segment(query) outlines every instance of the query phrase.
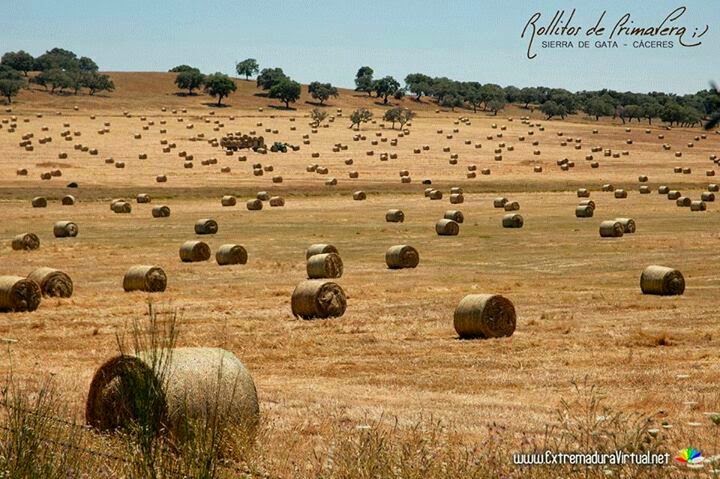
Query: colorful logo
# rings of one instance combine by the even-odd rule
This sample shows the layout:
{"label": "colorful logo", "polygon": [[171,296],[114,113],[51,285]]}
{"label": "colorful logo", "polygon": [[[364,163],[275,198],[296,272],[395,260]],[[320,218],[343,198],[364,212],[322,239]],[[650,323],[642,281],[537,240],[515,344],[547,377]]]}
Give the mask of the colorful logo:
{"label": "colorful logo", "polygon": [[690,466],[695,466],[699,465],[703,462],[704,458],[702,455],[701,451],[691,447],[680,450],[675,458],[676,462]]}

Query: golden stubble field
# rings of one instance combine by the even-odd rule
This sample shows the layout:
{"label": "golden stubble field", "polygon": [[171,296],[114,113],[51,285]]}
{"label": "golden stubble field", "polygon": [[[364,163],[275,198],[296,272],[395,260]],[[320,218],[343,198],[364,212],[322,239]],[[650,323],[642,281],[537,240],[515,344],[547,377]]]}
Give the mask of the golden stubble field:
{"label": "golden stubble field", "polygon": [[[186,113],[159,110],[164,97],[132,104],[133,110],[111,97],[74,110],[71,96],[62,107],[38,105],[29,100],[0,115],[0,183],[0,274],[25,275],[38,266],[58,267],[72,276],[76,292],[70,300],[45,299],[36,313],[0,314],[0,337],[12,339],[0,370],[31,381],[51,375],[80,414],[94,368],[117,352],[116,335],[132,318],[146,315],[146,301],[182,311],[181,345],[223,346],[237,354],[253,373],[265,419],[281,428],[324,420],[331,411],[355,422],[384,415],[412,425],[420,416],[440,419],[462,434],[478,438],[492,422],[516,432],[541,433],[562,398],[572,393],[572,381],[588,378],[621,409],[651,413],[662,409],[675,422],[695,421],[718,406],[718,325],[720,218],[715,202],[704,212],[691,212],[658,194],[657,185],[669,185],[696,200],[714,179],[705,175],[714,166],[708,157],[720,151],[720,136],[711,132],[701,141],[692,140],[701,130],[672,129],[633,124],[630,132],[616,124],[533,120],[535,127],[508,118],[424,108],[395,148],[389,144],[400,132],[369,123],[360,129],[366,141],[354,141],[346,107],[330,126],[310,134],[305,104],[297,111],[245,108],[237,98],[229,108],[211,109],[190,98]],[[334,243],[343,258],[346,272],[338,282],[348,294],[348,309],[342,319],[299,321],[290,314],[290,294],[305,275],[305,247],[316,242]],[[510,339],[459,341],[452,326],[453,309],[464,295],[495,292],[512,299],[518,314],[517,330]],[[181,264],[177,248],[194,235],[194,221],[208,217],[219,221],[219,233],[203,238],[214,250],[223,243],[242,243],[250,255],[246,266],[219,267],[214,262]],[[299,152],[258,154],[249,151],[227,156],[204,141],[227,132],[255,130],[267,140],[301,144]],[[682,297],[642,296],[638,276],[649,263],[676,267],[684,273],[688,289]],[[122,292],[122,276],[132,264],[157,264],[169,275],[168,291],[154,295]],[[389,245],[415,245],[421,257],[418,269],[390,271],[383,256]],[[517,230],[501,228],[502,209],[493,208],[492,199],[500,194],[518,202],[526,226]],[[634,217],[638,232],[618,239],[600,239],[598,223],[621,216]],[[458,237],[437,237],[433,226],[447,209],[460,209],[466,216]],[[248,211],[243,204],[261,190],[286,197],[286,207]],[[577,187],[588,187],[597,206],[594,218],[574,218]],[[39,251],[11,251],[11,237],[33,231],[41,238]],[[52,224],[63,218],[77,223],[81,233],[74,239],[53,239]],[[592,152],[601,167],[593,170],[585,159],[593,145],[630,153],[617,159]],[[133,213],[121,216],[110,211],[110,198],[132,199]],[[425,177],[446,194],[443,200],[431,201],[423,196]],[[153,220],[149,210],[160,203],[171,207],[171,218]],[[407,219],[401,224],[384,222],[389,208],[402,208]],[[605,182],[630,191],[627,200],[599,190]],[[450,206],[449,187],[462,186],[466,202]],[[467,165],[491,169],[491,175],[466,179]],[[40,193],[49,197],[49,207],[33,210],[29,200]],[[638,194],[639,174],[648,175],[652,194]],[[25,133],[34,133],[32,153],[17,145]],[[251,175],[254,162],[275,167],[259,178]],[[40,172],[60,168],[64,176],[41,182]],[[305,172],[307,164],[328,166],[328,176]],[[221,195],[237,194],[237,207],[221,207]],[[194,169],[184,169],[179,150],[194,156]],[[555,160],[568,157],[577,167],[561,172]],[[76,206],[60,206],[60,196],[75,194]],[[137,193],[150,193],[152,204],[134,204]],[[559,144],[567,138],[582,138],[581,149]],[[76,143],[100,150],[96,156],[73,149]],[[171,153],[162,153],[161,138],[178,145]],[[410,170],[412,184],[400,184],[400,169]],[[108,157],[127,163],[124,170],[103,162]],[[69,142],[59,136],[62,130],[81,132]],[[351,199],[357,189],[369,193],[366,202]],[[493,150],[504,142],[501,162],[493,161]],[[397,160],[379,161],[381,152],[397,153]],[[692,168],[692,174],[672,173],[679,165]],[[471,118],[471,126],[454,123],[460,115]],[[323,185],[329,176],[339,179],[336,188]],[[201,160],[217,157],[217,165],[201,166]],[[155,183],[158,174],[168,175],[167,184]],[[458,165],[449,165],[450,154],[459,154]],[[18,168],[28,168],[28,177],[15,176]],[[282,184],[272,184],[272,175],[283,175]],[[51,143],[37,144],[44,135],[53,137]],[[71,180],[79,183],[79,189],[64,188]],[[359,171],[359,179],[348,179],[350,170]],[[96,133],[109,121],[109,134]],[[336,142],[349,149],[333,153]],[[16,132],[7,132],[16,115]],[[430,151],[413,154],[424,144]]]}

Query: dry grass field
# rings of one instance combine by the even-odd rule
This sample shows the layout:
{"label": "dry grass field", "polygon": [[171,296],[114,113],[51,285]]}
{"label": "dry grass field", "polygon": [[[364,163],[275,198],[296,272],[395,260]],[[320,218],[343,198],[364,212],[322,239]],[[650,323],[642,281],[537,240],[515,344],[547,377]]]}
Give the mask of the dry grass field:
{"label": "dry grass field", "polygon": [[[257,387],[263,421],[276,444],[290,431],[298,445],[295,468],[313,460],[309,449],[331,427],[384,420],[408,429],[422,420],[438,420],[468,443],[485,442],[489,427],[499,427],[512,445],[543,434],[563,399],[573,398],[573,381],[591,383],[618,410],[659,416],[678,427],[699,421],[698,433],[711,432],[704,413],[718,410],[720,334],[718,330],[720,211],[714,202],[702,213],[679,207],[656,190],[665,184],[696,200],[716,179],[705,174],[715,166],[708,157],[720,153],[720,135],[696,130],[641,124],[623,125],[572,118],[567,121],[545,121],[536,114],[527,125],[520,120],[528,111],[514,108],[496,117],[465,110],[436,112],[433,104],[401,101],[418,112],[406,136],[381,124],[382,108],[366,97],[346,90],[326,108],[337,117],[313,134],[305,116],[312,106],[301,99],[294,110],[274,109],[275,101],[255,95],[254,84],[242,82],[224,109],[205,106],[211,98],[175,96],[171,74],[113,74],[118,92],[104,96],[56,97],[40,91],[23,92],[11,112],[0,113],[0,274],[26,275],[36,267],[51,266],[69,273],[76,286],[72,299],[44,299],[37,312],[0,314],[0,337],[10,339],[0,371],[31,382],[51,375],[80,418],[93,371],[117,351],[116,336],[132,318],[145,316],[149,299],[165,310],[177,308],[183,317],[179,345],[224,347],[235,353],[251,371]],[[293,318],[289,299],[296,284],[305,278],[305,247],[324,242],[337,246],[346,268],[338,282],[348,295],[348,310],[342,318],[308,321]],[[453,328],[453,311],[465,294],[499,293],[513,301],[518,317],[516,333],[511,338],[461,341]],[[181,263],[177,251],[184,241],[197,238],[192,227],[199,218],[214,218],[220,226],[217,235],[204,237],[214,251],[221,243],[242,243],[250,255],[246,265],[221,267],[214,262]],[[272,144],[273,140],[300,145],[299,151],[261,155],[245,150],[229,156],[206,140],[231,132],[254,130]],[[683,296],[667,297],[641,295],[639,275],[651,263],[681,269],[688,288]],[[168,273],[168,290],[162,294],[124,293],[122,275],[133,264],[156,264]],[[405,243],[418,248],[421,264],[414,270],[388,270],[383,259],[388,246]],[[629,216],[637,222],[637,233],[611,239],[598,237],[600,221]],[[520,230],[501,227],[503,210],[492,207],[496,195],[518,202],[525,224]],[[434,224],[449,209],[460,209],[466,218],[457,237],[436,236]],[[260,190],[285,197],[285,207],[248,211],[244,204]],[[597,204],[594,218],[575,218],[576,188],[586,187]],[[39,251],[11,251],[10,239],[21,232],[35,232],[42,242]],[[359,105],[373,108],[377,122],[350,131],[348,114]],[[77,238],[55,239],[51,229],[57,220],[73,220],[81,229]],[[114,214],[108,205],[114,197],[132,201],[132,214]],[[385,212],[394,207],[405,211],[405,223],[385,223]],[[445,194],[434,202],[424,196],[423,178]],[[453,206],[448,201],[451,186],[463,187],[465,203]],[[606,182],[629,191],[626,200],[600,190]],[[170,218],[152,218],[151,208],[164,203],[172,209]],[[595,146],[630,153],[616,158],[589,151]],[[639,195],[638,175],[648,175],[651,194]],[[41,194],[48,198],[48,208],[32,208],[29,200]],[[221,195],[237,195],[237,207],[221,207]],[[26,133],[32,133],[33,151],[17,146]],[[255,162],[274,169],[258,177],[251,174]],[[194,156],[194,168],[184,169],[180,151]],[[61,206],[59,199],[68,193],[78,198],[75,206]],[[327,166],[327,175],[306,172],[307,164]],[[58,168],[63,175],[44,182],[39,174]],[[555,162],[565,157],[577,166],[563,172]],[[135,204],[139,192],[151,195],[151,204]],[[408,170],[413,182],[401,185],[399,170]],[[466,179],[467,165],[477,165],[477,178]],[[162,153],[161,139],[177,145],[170,153]],[[77,143],[99,151],[96,156],[73,148]],[[104,162],[109,157],[127,164],[122,170]],[[353,201],[355,190],[366,191],[367,201]],[[674,174],[675,165],[693,169],[690,174]],[[78,132],[67,142],[59,135],[63,130]],[[601,167],[592,169],[585,157],[591,154]],[[379,160],[383,152],[397,153],[397,159]],[[203,167],[200,161],[215,157],[219,163]],[[494,148],[502,148],[502,161],[494,161]],[[324,186],[330,176],[338,179],[338,186]],[[470,118],[471,125],[456,123],[459,116]],[[457,165],[448,164],[451,154],[459,155]],[[97,134],[107,121],[110,133]],[[336,142],[349,147],[333,153]],[[23,167],[29,176],[15,175]]]}

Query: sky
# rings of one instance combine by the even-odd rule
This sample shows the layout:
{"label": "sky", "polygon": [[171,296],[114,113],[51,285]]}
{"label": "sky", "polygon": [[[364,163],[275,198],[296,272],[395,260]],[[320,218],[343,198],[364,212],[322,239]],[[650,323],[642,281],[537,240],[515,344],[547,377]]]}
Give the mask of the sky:
{"label": "sky", "polygon": [[[0,52],[23,49],[37,56],[50,48],[61,47],[94,59],[103,71],[165,71],[178,64],[192,64],[206,73],[218,71],[233,75],[235,62],[249,57],[256,58],[262,67],[280,67],[292,78],[303,83],[321,81],[352,88],[356,70],[364,64],[373,67],[376,77],[390,75],[402,81],[408,73],[418,72],[460,80],[504,85],[560,87],[575,91],[608,88],[623,91],[688,93],[708,88],[710,80],[720,80],[720,4],[715,0],[574,1],[450,0],[383,1],[209,0],[138,1],[72,0],[0,0],[4,5],[0,26]],[[584,39],[584,30],[594,25],[602,12],[607,11],[604,24],[609,31],[626,12],[637,25],[656,26],[673,10],[684,5],[688,10],[673,24],[691,29],[710,25],[699,47],[679,47],[676,37],[654,38],[674,41],[674,49],[601,48],[579,49],[576,42]],[[527,59],[528,38],[520,35],[533,14],[540,11],[537,27],[547,24],[557,10],[565,10],[565,19],[574,8],[576,12],[572,25],[584,28],[578,37],[553,37],[552,40],[573,40],[574,48],[539,48],[542,37],[535,39],[537,58]]]}

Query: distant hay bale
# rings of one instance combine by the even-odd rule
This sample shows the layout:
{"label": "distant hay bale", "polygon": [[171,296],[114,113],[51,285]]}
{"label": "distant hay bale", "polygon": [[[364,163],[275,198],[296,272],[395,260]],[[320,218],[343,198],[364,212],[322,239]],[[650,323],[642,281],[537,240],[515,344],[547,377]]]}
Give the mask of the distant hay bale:
{"label": "distant hay bale", "polygon": [[152,293],[165,291],[167,284],[167,277],[163,269],[157,266],[147,265],[134,265],[128,269],[123,280],[123,288],[125,292],[138,291],[148,292]]}
{"label": "distant hay bale", "polygon": [[446,210],[443,217],[445,219],[451,220],[459,224],[463,223],[464,221],[464,216],[462,212],[458,210]]}
{"label": "distant hay bale", "polygon": [[645,175],[641,175],[638,177],[638,181],[641,182],[648,182],[648,176]]}
{"label": "distant hay bale", "polygon": [[111,203],[111,209],[114,213],[121,214],[128,214],[132,212],[132,207],[130,203],[122,200],[118,200],[120,201],[115,201]]}
{"label": "distant hay bale", "polygon": [[31,204],[33,208],[43,208],[47,207],[47,200],[45,197],[39,196],[32,199]]}
{"label": "distant hay bale", "polygon": [[419,253],[414,247],[407,245],[395,245],[388,249],[385,256],[386,263],[389,269],[415,268],[419,263]]}
{"label": "distant hay bale", "polygon": [[251,211],[253,211],[262,210],[263,204],[261,200],[259,199],[251,199],[253,200],[248,200],[246,203],[246,208]]}
{"label": "distant hay bale", "polygon": [[65,195],[61,200],[61,204],[65,206],[70,206],[74,205],[76,201],[73,195]]}
{"label": "distant hay bale", "polygon": [[79,233],[79,229],[77,225],[70,221],[59,221],[54,224],[53,233],[56,238],[72,237],[76,237]]}
{"label": "distant hay bale", "polygon": [[315,255],[322,254],[334,253],[338,254],[336,247],[330,244],[312,244],[306,251],[306,260]]}
{"label": "distant hay bale", "polygon": [[353,200],[357,201],[361,201],[366,199],[366,193],[363,191],[357,191],[353,193]]}
{"label": "distant hay bale", "polygon": [[334,282],[321,279],[307,280],[298,284],[292,294],[291,303],[291,309],[294,316],[304,319],[339,317],[344,314],[347,306],[347,302],[345,294],[341,287]]}
{"label": "distant hay bale", "polygon": [[589,206],[594,210],[596,209],[596,205],[594,201],[589,199],[584,199],[586,200],[581,200],[578,204],[581,206]]}
{"label": "distant hay bale", "polygon": [[586,198],[590,196],[590,192],[586,189],[585,188],[581,188],[577,190],[577,197],[584,198]]}
{"label": "distant hay bale", "polygon": [[386,212],[385,219],[386,217],[386,222],[391,222],[400,223],[404,222],[405,217],[403,211],[399,209],[391,209]]}
{"label": "distant hay bale", "polygon": [[223,244],[218,249],[216,253],[216,260],[219,265],[224,265],[247,264],[248,256],[246,249],[242,246],[238,244]]}
{"label": "distant hay bale", "polygon": [[341,257],[336,253],[333,252],[329,253],[322,253],[313,255],[307,259],[306,267],[308,279],[334,278],[338,278],[342,276],[343,272],[343,263]]}
{"label": "distant hay bale", "polygon": [[12,241],[11,244],[12,249],[17,251],[20,250],[26,250],[26,251],[38,249],[40,245],[40,241],[37,235],[33,233],[23,233],[15,236]]}
{"label": "distant hay bale", "polygon": [[356,171],[350,171],[348,174],[350,179],[351,178],[354,179],[359,178],[359,173]]}
{"label": "distant hay bale", "polygon": [[613,185],[611,184],[604,184],[602,187],[602,191],[605,192],[611,192],[615,191],[615,189]]}
{"label": "distant hay bale", "polygon": [[426,196],[431,200],[438,200],[442,199],[443,195],[441,191],[435,189],[431,189],[431,190]]}
{"label": "distant hay bale", "polygon": [[156,182],[161,183],[167,182],[167,176],[165,175],[158,175],[156,178]]}
{"label": "distant hay bale", "polygon": [[524,224],[524,218],[519,214],[513,213],[509,213],[511,214],[504,215],[502,219],[502,224],[503,228],[522,228]]}
{"label": "distant hay bale", "polygon": [[705,202],[700,200],[696,200],[691,202],[690,207],[691,211],[706,211],[706,206]]}
{"label": "distant hay bale", "polygon": [[677,207],[690,207],[692,203],[692,200],[688,197],[680,196],[682,197],[677,198],[676,203]]}
{"label": "distant hay bale", "polygon": [[667,192],[667,198],[670,200],[676,200],[680,198],[681,197],[681,193],[679,191],[675,190],[671,190]]}
{"label": "distant hay bale", "polygon": [[185,242],[180,248],[179,252],[180,258],[182,262],[195,262],[206,261],[210,259],[211,253],[210,247],[204,242],[195,240],[191,240]]}
{"label": "distant hay bale", "polygon": [[454,193],[450,195],[450,203],[453,204],[462,204],[464,201],[464,195],[461,193]]}
{"label": "distant hay bale", "polygon": [[[253,437],[259,423],[259,408],[255,385],[249,372],[233,353],[219,348],[174,348],[170,350],[143,351],[135,355],[119,355],[107,361],[99,367],[92,378],[86,402],[85,419],[88,425],[98,431],[115,431],[141,421],[154,425],[179,442],[186,438],[188,425],[199,424],[222,424],[237,430],[249,438]],[[148,407],[139,414],[137,404],[141,401]],[[224,448],[227,444],[218,444]]]}
{"label": "distant hay bale", "polygon": [[41,291],[39,285],[31,280],[17,276],[0,276],[0,312],[8,311],[11,312],[28,312],[35,311],[38,307],[41,301]]}
{"label": "distant hay bale", "polygon": [[636,225],[635,221],[631,218],[616,218],[615,221],[620,222],[623,228],[623,232],[626,234],[631,234],[635,233],[636,229]]}
{"label": "distant hay bale", "polygon": [[327,186],[333,186],[337,185],[337,179],[335,178],[331,178],[327,180],[326,179],[325,184]]}
{"label": "distant hay bale", "polygon": [[224,207],[231,207],[236,205],[237,204],[237,200],[234,196],[230,195],[226,195],[221,198],[221,205]]}
{"label": "distant hay bale", "polygon": [[68,298],[72,296],[73,292],[73,282],[69,275],[59,270],[47,267],[42,267],[34,270],[28,276],[28,280],[35,282],[39,286],[43,296]]}
{"label": "distant hay bale", "polygon": [[493,201],[493,206],[496,208],[504,208],[505,205],[508,201],[508,199],[504,197],[496,197]]}
{"label": "distant hay bale", "polygon": [[627,198],[628,195],[626,191],[622,189],[616,189],[614,193],[614,197],[617,199],[623,199]]}
{"label": "distant hay bale", "polygon": [[720,185],[716,184],[709,184],[707,190],[710,192],[720,192]]}
{"label": "distant hay bale", "polygon": [[650,187],[646,185],[641,185],[639,188],[639,193],[642,194],[650,194],[651,192]]}
{"label": "distant hay bale", "polygon": [[455,221],[448,219],[444,218],[437,221],[435,228],[438,235],[443,236],[455,236],[459,234],[459,224]]}
{"label": "distant hay bale", "polygon": [[454,327],[459,337],[464,339],[479,338],[495,338],[512,336],[516,327],[516,314],[514,306],[511,301],[501,295],[483,294],[472,294],[464,297],[458,305],[454,313]]}
{"label": "distant hay bale", "polygon": [[588,218],[593,217],[594,213],[594,208],[593,208],[589,205],[578,205],[575,210],[575,216],[579,218]]}
{"label": "distant hay bale", "polygon": [[285,201],[282,197],[278,196],[274,196],[269,199],[269,205],[272,207],[282,207],[285,205]]}
{"label": "distant hay bale", "polygon": [[143,204],[150,203],[151,199],[149,195],[147,194],[138,194],[136,198],[136,202],[139,204]]}
{"label": "distant hay bale", "polygon": [[681,272],[672,268],[656,265],[649,265],[642,273],[640,279],[641,290],[643,294],[658,295],[666,296],[673,295],[683,295],[685,288],[685,281]]}
{"label": "distant hay bale", "polygon": [[534,166],[533,171],[536,173],[541,173],[543,170],[542,166]]}
{"label": "distant hay bale", "polygon": [[504,206],[504,210],[507,211],[516,211],[520,209],[520,204],[516,201],[508,201]]}
{"label": "distant hay bale", "polygon": [[218,225],[216,221],[212,219],[207,218],[201,219],[196,222],[194,228],[195,233],[199,235],[213,235],[217,233],[218,229]]}
{"label": "distant hay bale", "polygon": [[600,236],[604,238],[609,238],[622,237],[624,233],[624,227],[619,221],[615,220],[607,220],[600,223],[599,230]]}
{"label": "distant hay bale", "polygon": [[715,200],[715,194],[711,192],[705,192],[701,193],[701,201],[708,202],[714,202]]}

